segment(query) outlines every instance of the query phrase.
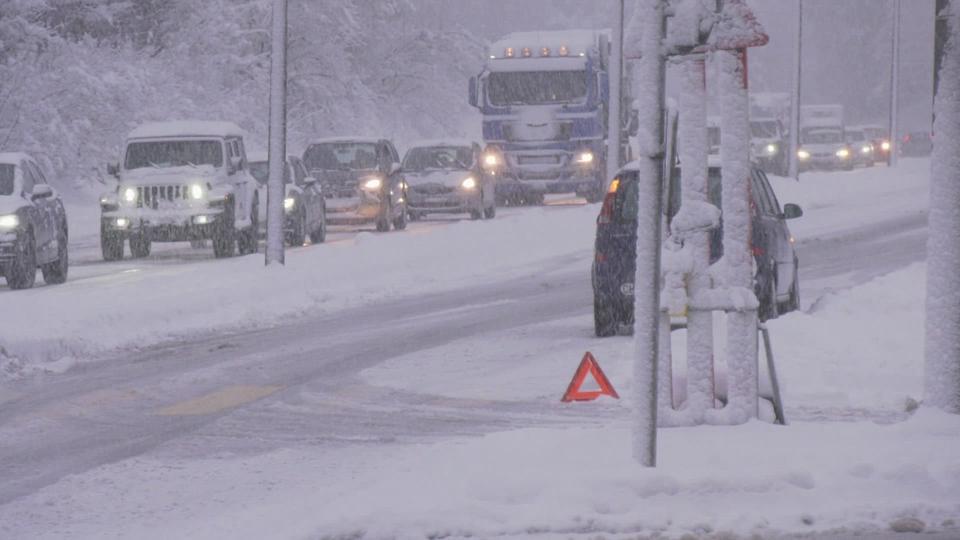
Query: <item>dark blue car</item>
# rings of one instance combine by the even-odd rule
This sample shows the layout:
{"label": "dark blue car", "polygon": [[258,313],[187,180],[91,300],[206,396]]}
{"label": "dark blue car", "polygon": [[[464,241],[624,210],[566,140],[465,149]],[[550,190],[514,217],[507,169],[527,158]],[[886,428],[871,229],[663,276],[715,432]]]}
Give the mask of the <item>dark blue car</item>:
{"label": "dark blue car", "polygon": [[[604,201],[598,218],[592,279],[594,298],[595,333],[599,337],[614,335],[622,324],[632,324],[636,236],[637,196],[637,171],[628,167],[619,173]],[[755,291],[760,302],[759,316],[762,321],[799,308],[798,260],[786,220],[802,216],[802,210],[796,204],[786,204],[782,210],[764,173],[756,167],[752,172],[752,249],[756,262]],[[708,171],[709,200],[713,204],[721,208],[721,176],[719,167],[710,167]],[[669,192],[668,215],[671,219],[679,209],[680,193],[679,171]],[[722,225],[711,233],[711,264],[722,256]]]}

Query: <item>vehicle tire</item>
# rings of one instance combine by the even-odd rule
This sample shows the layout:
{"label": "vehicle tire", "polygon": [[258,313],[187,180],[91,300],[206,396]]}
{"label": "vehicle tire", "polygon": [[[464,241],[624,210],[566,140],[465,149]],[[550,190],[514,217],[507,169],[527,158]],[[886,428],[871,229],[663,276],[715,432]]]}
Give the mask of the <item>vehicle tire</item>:
{"label": "vehicle tire", "polygon": [[310,233],[310,239],[313,244],[317,244],[324,243],[326,238],[327,229],[326,220],[326,211],[324,206],[321,215],[320,222],[318,228]]}
{"label": "vehicle tire", "polygon": [[108,231],[101,223],[101,230],[100,241],[103,261],[117,261],[123,259],[124,253],[124,239],[119,233]]}
{"label": "vehicle tire", "polygon": [[398,217],[393,220],[393,226],[394,230],[400,231],[405,229],[407,225],[407,212],[405,204],[404,205],[403,210],[399,213]]}
{"label": "vehicle tire", "polygon": [[32,288],[35,282],[37,268],[35,240],[32,231],[28,231],[21,236],[17,244],[17,252],[15,258],[11,264],[6,277],[9,288],[15,290]]}
{"label": "vehicle tire", "polygon": [[254,198],[253,205],[251,211],[250,226],[239,235],[238,242],[238,250],[240,255],[245,255],[257,253],[259,245],[259,202],[258,198]]}
{"label": "vehicle tire", "polygon": [[286,234],[286,241],[289,246],[294,247],[300,247],[305,243],[306,237],[306,228],[307,228],[305,212],[302,207],[301,207],[293,224],[293,228],[290,232]]}
{"label": "vehicle tire", "polygon": [[597,337],[607,337],[615,335],[618,329],[619,322],[613,309],[608,302],[604,301],[603,297],[595,293],[594,296],[594,311],[595,333]]}
{"label": "vehicle tire", "polygon": [[485,218],[489,219],[493,219],[496,215],[496,204],[492,204],[484,210],[484,214]]}
{"label": "vehicle tire", "polygon": [[800,302],[798,268],[798,264],[795,262],[795,272],[793,282],[791,286],[789,299],[779,306],[779,313],[786,313],[800,310]]}
{"label": "vehicle tire", "polygon": [[231,257],[235,254],[237,241],[236,240],[236,235],[234,213],[234,204],[232,200],[228,200],[225,211],[216,222],[214,228],[212,241],[214,254],[216,258],[224,258]]}
{"label": "vehicle tire", "polygon": [[483,218],[483,212],[481,209],[477,208],[478,209],[472,209],[469,213],[471,220],[479,220]]}
{"label": "vehicle tire", "polygon": [[390,229],[390,218],[389,220],[390,213],[389,208],[387,211],[382,213],[377,219],[376,224],[376,230],[379,232],[388,232]]}
{"label": "vehicle tire", "polygon": [[772,265],[770,271],[770,276],[766,284],[765,290],[762,291],[758,298],[759,302],[758,317],[761,322],[777,318],[779,314],[777,298],[777,270],[776,265]]}
{"label": "vehicle tire", "polygon": [[418,221],[422,219],[422,214],[413,211],[409,211],[408,213],[408,217],[409,221],[414,221],[412,222]]}
{"label": "vehicle tire", "polygon": [[149,256],[151,252],[152,242],[148,234],[144,231],[140,231],[139,233],[132,234],[129,236],[129,240],[131,256],[135,258],[144,258]]}
{"label": "vehicle tire", "polygon": [[41,266],[41,270],[45,283],[51,285],[64,283],[67,279],[69,264],[68,236],[65,222],[59,227],[57,232],[58,252],[58,257],[56,261]]}

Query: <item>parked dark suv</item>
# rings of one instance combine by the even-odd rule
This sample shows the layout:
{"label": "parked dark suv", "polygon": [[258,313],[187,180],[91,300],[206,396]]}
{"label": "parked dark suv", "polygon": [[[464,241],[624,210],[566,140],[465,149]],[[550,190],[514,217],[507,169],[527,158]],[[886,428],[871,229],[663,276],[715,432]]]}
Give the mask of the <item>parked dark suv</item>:
{"label": "parked dark suv", "polygon": [[[603,337],[615,334],[620,324],[632,324],[635,259],[637,200],[637,170],[628,168],[619,173],[604,201],[598,218],[592,279],[594,295],[594,315],[596,336]],[[765,174],[758,168],[752,170],[752,249],[756,262],[755,291],[760,302],[759,316],[762,321],[799,308],[798,260],[786,220],[803,215],[800,206],[788,203],[782,211]],[[709,201],[717,207],[721,206],[721,176],[719,167],[710,167],[708,174]],[[671,219],[679,209],[680,185],[678,172],[673,176],[676,180],[671,187],[667,212]],[[711,233],[711,264],[722,256],[722,225]]]}
{"label": "parked dark suv", "polygon": [[11,289],[27,289],[34,285],[37,268],[41,270],[45,283],[58,284],[66,282],[68,270],[68,230],[65,210],[58,194],[47,182],[39,166],[30,156],[22,153],[0,153],[0,272]]}

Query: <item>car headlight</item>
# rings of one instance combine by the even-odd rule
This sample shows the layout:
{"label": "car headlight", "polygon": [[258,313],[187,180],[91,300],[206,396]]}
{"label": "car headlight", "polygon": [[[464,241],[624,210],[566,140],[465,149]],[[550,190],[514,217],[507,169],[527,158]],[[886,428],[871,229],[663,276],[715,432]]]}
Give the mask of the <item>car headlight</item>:
{"label": "car headlight", "polygon": [[284,199],[283,203],[284,209],[288,211],[293,209],[295,205],[296,201],[293,197],[288,197]]}
{"label": "car headlight", "polygon": [[864,146],[861,148],[861,152],[864,154],[868,154],[872,152],[873,150],[874,149],[870,146]]}
{"label": "car headlight", "polygon": [[122,196],[123,194],[123,200],[128,203],[132,203],[136,202],[138,194],[136,189],[132,187],[128,187],[123,190]]}
{"label": "car headlight", "polygon": [[837,157],[845,159],[849,156],[849,152],[846,148],[842,148],[838,150],[837,150],[835,154]]}
{"label": "car headlight", "polygon": [[778,146],[776,144],[770,143],[765,146],[765,152],[770,155],[772,155],[776,154],[778,150]]}
{"label": "car headlight", "polygon": [[468,177],[461,182],[461,187],[468,190],[472,190],[476,188],[476,180],[472,177]]}
{"label": "car headlight", "polygon": [[204,198],[204,190],[202,184],[191,184],[189,187],[189,194],[190,198],[196,200]]}
{"label": "car headlight", "polygon": [[0,216],[0,230],[12,229],[18,226],[20,222],[18,216],[14,214],[4,215]]}
{"label": "car headlight", "polygon": [[483,157],[483,162],[486,167],[496,167],[499,163],[499,158],[496,154],[492,153],[486,153]]}
{"label": "car headlight", "polygon": [[883,141],[881,144],[881,148],[885,151],[889,151],[891,147],[891,145],[889,141]]}
{"label": "car headlight", "polygon": [[380,178],[375,177],[367,180],[363,183],[363,188],[372,191],[381,189],[383,182]]}
{"label": "car headlight", "polygon": [[797,155],[800,160],[805,160],[810,158],[810,153],[805,150],[802,149],[798,150]]}
{"label": "car headlight", "polygon": [[585,151],[577,154],[575,159],[577,163],[582,164],[591,164],[594,160],[594,156],[593,152],[589,151]]}

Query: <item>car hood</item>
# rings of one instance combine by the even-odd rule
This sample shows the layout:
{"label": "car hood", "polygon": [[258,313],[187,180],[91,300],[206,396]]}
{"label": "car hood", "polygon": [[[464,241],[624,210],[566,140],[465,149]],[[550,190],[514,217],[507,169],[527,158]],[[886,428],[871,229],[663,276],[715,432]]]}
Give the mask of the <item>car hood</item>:
{"label": "car hood", "polygon": [[154,168],[141,168],[122,171],[120,183],[124,185],[144,186],[149,185],[172,185],[196,182],[206,183],[218,181],[217,171],[214,167],[204,166],[193,167],[186,166],[182,167]]}
{"label": "car hood", "polygon": [[471,171],[465,170],[439,170],[439,169],[420,172],[406,172],[405,177],[407,184],[411,186],[441,185],[447,187],[459,187],[464,179],[472,175]]}
{"label": "car hood", "polygon": [[356,185],[361,180],[375,176],[379,174],[377,170],[338,170],[314,169],[309,171],[311,176],[317,179],[324,186],[337,186],[339,187]]}
{"label": "car hood", "polygon": [[24,198],[16,195],[10,195],[8,196],[0,196],[0,215],[13,214],[20,208],[27,204]]}

